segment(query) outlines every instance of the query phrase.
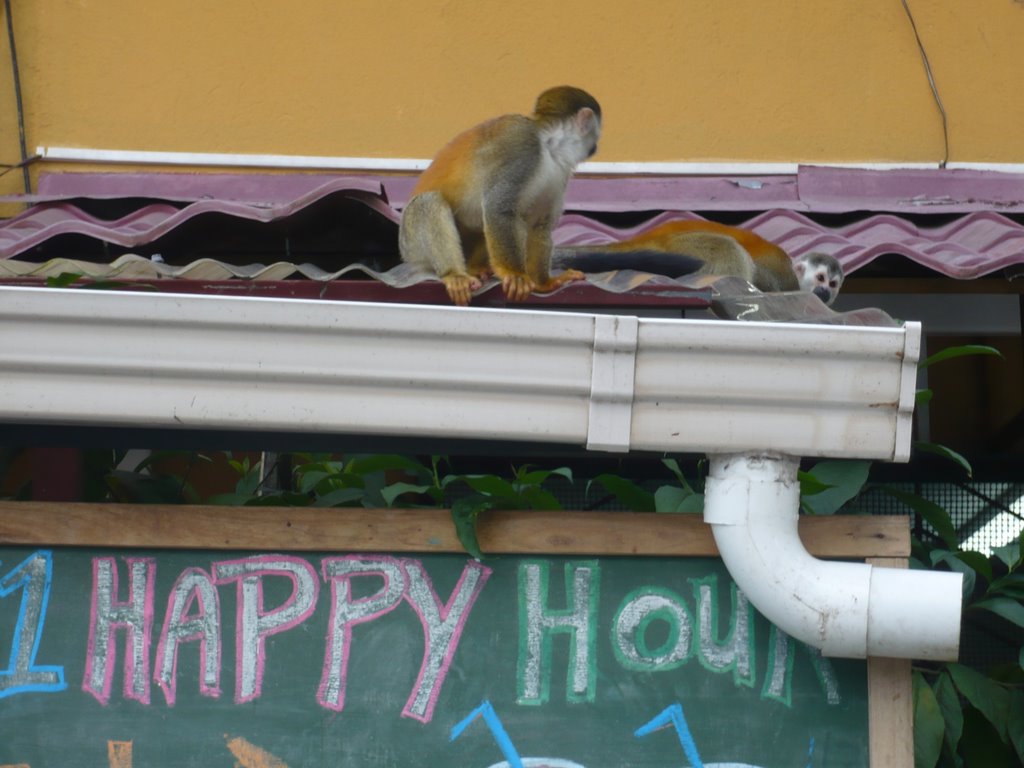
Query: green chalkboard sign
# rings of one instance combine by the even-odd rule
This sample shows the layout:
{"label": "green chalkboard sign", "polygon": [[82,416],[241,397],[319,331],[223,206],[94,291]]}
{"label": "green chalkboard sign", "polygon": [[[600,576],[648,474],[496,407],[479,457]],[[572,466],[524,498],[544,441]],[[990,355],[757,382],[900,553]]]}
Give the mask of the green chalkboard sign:
{"label": "green chalkboard sign", "polygon": [[542,766],[831,768],[869,765],[866,662],[828,660],[770,626],[737,591],[718,558],[501,555],[480,563],[456,554],[109,549],[12,546],[0,549],[0,665],[0,766],[96,766],[294,768],[301,766]]}

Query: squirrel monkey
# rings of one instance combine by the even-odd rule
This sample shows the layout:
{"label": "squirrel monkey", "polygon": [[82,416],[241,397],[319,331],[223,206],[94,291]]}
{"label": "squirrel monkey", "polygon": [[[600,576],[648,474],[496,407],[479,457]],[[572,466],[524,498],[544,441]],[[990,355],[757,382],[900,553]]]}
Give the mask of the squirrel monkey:
{"label": "squirrel monkey", "polygon": [[844,280],[842,267],[834,256],[817,252],[809,253],[793,260],[783,249],[748,230],[708,221],[669,221],[629,240],[597,246],[564,247],[555,249],[553,260],[555,266],[593,272],[627,268],[674,277],[687,275],[736,276],[745,279],[762,291],[811,291],[828,306],[835,300]]}
{"label": "squirrel monkey", "polygon": [[576,166],[595,152],[601,131],[601,107],[591,95],[576,87],[562,86],[546,90],[538,97],[532,116],[504,115],[485,122],[458,135],[441,150],[421,176],[404,211],[399,230],[399,248],[403,261],[430,269],[442,279],[452,302],[465,307],[484,277],[497,276],[509,301],[523,301],[533,291],[548,291],[568,281],[585,278],[581,271],[569,269],[556,277],[550,275],[552,249],[551,232],[561,214],[567,183]]}

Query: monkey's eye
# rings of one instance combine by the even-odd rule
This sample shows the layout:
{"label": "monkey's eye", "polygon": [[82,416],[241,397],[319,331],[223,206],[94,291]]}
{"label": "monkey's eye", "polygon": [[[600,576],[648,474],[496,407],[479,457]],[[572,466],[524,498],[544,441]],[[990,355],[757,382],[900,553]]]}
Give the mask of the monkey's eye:
{"label": "monkey's eye", "polygon": [[832,280],[830,281],[829,282],[829,287],[834,289],[837,285],[837,281],[836,280]]}
{"label": "monkey's eye", "polygon": [[825,282],[825,276],[819,273],[815,276],[817,281],[821,283]]}

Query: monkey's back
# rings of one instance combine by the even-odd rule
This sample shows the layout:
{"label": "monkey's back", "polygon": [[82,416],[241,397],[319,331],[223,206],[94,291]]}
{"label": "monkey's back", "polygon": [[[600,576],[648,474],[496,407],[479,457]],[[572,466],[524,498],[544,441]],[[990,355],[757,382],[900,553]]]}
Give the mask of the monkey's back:
{"label": "monkey's back", "polygon": [[432,191],[438,191],[454,209],[470,200],[478,200],[489,182],[490,176],[500,167],[506,156],[518,154],[517,150],[538,147],[534,123],[531,119],[521,115],[509,114],[490,119],[459,134],[439,150],[429,166],[421,175],[413,191],[413,196]]}

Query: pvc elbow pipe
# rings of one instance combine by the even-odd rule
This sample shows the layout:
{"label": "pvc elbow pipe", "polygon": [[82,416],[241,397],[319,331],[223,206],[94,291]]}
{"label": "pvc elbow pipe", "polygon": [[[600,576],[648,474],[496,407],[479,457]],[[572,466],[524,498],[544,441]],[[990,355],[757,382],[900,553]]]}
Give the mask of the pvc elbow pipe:
{"label": "pvc elbow pipe", "polygon": [[885,568],[867,564],[817,560],[806,551],[797,532],[799,505],[798,461],[794,457],[770,454],[711,455],[710,473],[706,483],[704,520],[710,525],[722,558],[733,579],[755,607],[784,632],[821,650],[827,656],[858,658],[872,656],[955,661],[959,652],[962,574]]}

